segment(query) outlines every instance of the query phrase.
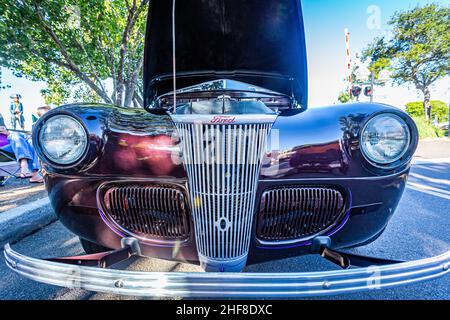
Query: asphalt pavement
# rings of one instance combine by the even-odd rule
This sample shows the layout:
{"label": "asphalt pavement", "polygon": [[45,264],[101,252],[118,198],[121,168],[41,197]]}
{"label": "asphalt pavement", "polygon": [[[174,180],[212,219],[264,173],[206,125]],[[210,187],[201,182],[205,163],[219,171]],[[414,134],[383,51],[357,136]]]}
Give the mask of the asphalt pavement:
{"label": "asphalt pavement", "polygon": [[[434,256],[450,250],[450,159],[428,160],[425,156],[417,159],[414,163],[406,191],[395,214],[383,235],[373,243],[364,247],[353,249],[355,253],[394,259],[412,260]],[[0,299],[135,299],[130,297],[89,292],[82,290],[71,290],[38,283],[19,276],[8,269],[4,263],[3,252],[0,252]],[[13,245],[14,249],[24,254],[36,257],[49,257],[73,255],[83,253],[77,237],[66,230],[59,222],[55,222],[26,237]],[[406,299],[441,299],[450,300],[450,276],[431,281],[392,289],[374,290],[362,293],[325,297],[320,299],[385,299],[389,300]],[[336,269],[334,265],[316,256],[304,256],[246,267],[248,272],[291,272],[331,270]],[[131,270],[154,271],[200,271],[200,267],[154,259],[136,259],[125,266]],[[48,206],[46,210],[52,210]]]}
{"label": "asphalt pavement", "polygon": [[[2,212],[12,209],[35,200],[43,198],[47,195],[44,184],[29,183],[29,179],[24,179],[16,178],[14,179],[10,179],[4,186],[0,187],[0,217]],[[5,165],[0,163],[0,167],[7,169],[10,172],[14,172],[18,165]]]}

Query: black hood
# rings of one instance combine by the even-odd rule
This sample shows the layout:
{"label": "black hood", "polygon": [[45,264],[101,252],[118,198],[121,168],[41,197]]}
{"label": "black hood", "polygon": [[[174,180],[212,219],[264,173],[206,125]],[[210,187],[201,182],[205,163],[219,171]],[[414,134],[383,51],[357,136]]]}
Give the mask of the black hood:
{"label": "black hood", "polygon": [[[307,70],[304,28],[300,0],[176,0],[176,43],[177,85],[178,89],[204,82],[223,78],[240,81],[272,90],[292,97],[306,109],[307,103]],[[172,0],[150,0],[146,39],[144,77],[145,105],[147,106],[160,95],[173,91],[172,78]]]}

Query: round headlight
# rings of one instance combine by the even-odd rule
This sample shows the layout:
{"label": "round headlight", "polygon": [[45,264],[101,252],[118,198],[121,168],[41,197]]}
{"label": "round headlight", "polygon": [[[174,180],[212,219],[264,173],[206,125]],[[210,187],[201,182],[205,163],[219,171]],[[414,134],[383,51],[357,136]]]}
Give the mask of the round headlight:
{"label": "round headlight", "polygon": [[398,116],[391,114],[383,114],[374,117],[367,123],[363,130],[361,138],[361,145],[363,153],[368,160],[381,165],[388,165],[402,158],[408,149],[410,144],[411,137],[410,130],[406,122]]}
{"label": "round headlight", "polygon": [[69,165],[79,160],[83,155],[87,147],[88,141],[87,134],[81,123],[71,116],[63,115],[58,115],[50,118],[44,123],[39,132],[39,142],[43,153],[51,161],[61,165]]}

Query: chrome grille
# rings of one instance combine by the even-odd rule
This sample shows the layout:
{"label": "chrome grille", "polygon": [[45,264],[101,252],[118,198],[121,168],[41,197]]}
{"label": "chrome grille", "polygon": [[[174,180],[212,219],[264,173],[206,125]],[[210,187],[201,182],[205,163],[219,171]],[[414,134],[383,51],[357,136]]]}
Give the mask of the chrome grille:
{"label": "chrome grille", "polygon": [[154,240],[169,241],[186,240],[189,236],[189,224],[187,212],[187,205],[185,197],[182,191],[174,186],[144,185],[127,185],[123,186],[115,186],[111,187],[105,191],[103,196],[105,216],[110,223],[110,226],[124,234],[134,236],[142,240]]}
{"label": "chrome grille", "polygon": [[344,213],[345,206],[343,196],[339,191],[332,188],[320,187],[285,187],[264,192],[261,201],[257,229],[257,235],[259,240],[270,241],[305,240],[311,237],[328,230],[339,221]]}
{"label": "chrome grille", "polygon": [[224,261],[247,256],[249,247],[255,200],[255,196],[263,152],[266,148],[267,138],[275,117],[271,117],[264,122],[252,124],[232,124],[188,123],[174,119],[180,136],[183,154],[183,159],[189,180],[190,197],[199,255],[215,261]]}

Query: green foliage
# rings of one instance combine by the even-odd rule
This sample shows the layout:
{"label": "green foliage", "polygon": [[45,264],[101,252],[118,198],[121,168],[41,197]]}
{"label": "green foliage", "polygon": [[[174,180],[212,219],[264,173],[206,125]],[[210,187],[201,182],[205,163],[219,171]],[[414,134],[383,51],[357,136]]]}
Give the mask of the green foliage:
{"label": "green foliage", "polygon": [[375,79],[378,80],[379,76],[382,71],[391,69],[391,62],[393,53],[392,48],[390,48],[383,37],[377,38],[362,51],[361,60],[364,62],[370,58],[371,62],[368,68],[370,72],[374,72]]}
{"label": "green foliage", "polygon": [[348,92],[344,91],[339,94],[338,101],[342,103],[348,103],[350,100],[350,94]]}
{"label": "green foliage", "polygon": [[57,105],[61,105],[65,104],[69,102],[71,97],[71,86],[63,83],[63,82],[59,83],[49,82],[48,81],[46,89],[41,90],[41,94],[44,99],[46,105],[50,105],[52,104]]}
{"label": "green foliage", "polygon": [[394,55],[394,72],[393,77],[398,83],[411,82],[417,82],[417,87],[427,87],[437,79],[450,74],[450,7],[439,6],[435,4],[431,4],[421,8],[419,7],[403,13],[397,13],[389,23],[393,26],[394,37],[391,43],[391,51]]}
{"label": "green foliage", "polygon": [[396,13],[389,22],[392,28],[392,39],[378,38],[365,49],[362,54],[362,59],[370,59],[371,63],[370,68],[378,73],[388,68],[391,72],[391,76],[397,84],[412,83],[424,94],[424,109],[429,110],[430,93],[429,88],[436,80],[450,74],[450,7],[436,4],[431,4],[421,7],[417,7],[408,11]]}
{"label": "green foliage", "polygon": [[[432,119],[435,119],[436,116],[440,124],[441,123],[448,121],[449,108],[444,102],[437,100],[430,101],[431,105],[431,109]],[[423,102],[419,101],[417,102],[413,102],[406,104],[406,112],[413,117],[425,117],[424,107]]]}
{"label": "green foliage", "polygon": [[41,90],[41,95],[42,95],[46,104],[50,104],[61,105],[69,103],[82,102],[98,103],[101,102],[101,98],[91,89],[87,86],[82,84],[72,84],[68,85],[63,83],[55,84],[49,81],[47,89]]}
{"label": "green foliage", "polygon": [[[57,102],[64,101],[77,95],[73,88],[83,87],[82,92],[95,92],[96,96],[105,102],[128,106],[133,101],[142,101],[140,94],[141,89],[140,76],[142,67],[145,25],[148,0],[21,0],[21,1],[0,1],[0,65],[11,69],[19,75],[23,75],[33,80],[40,80],[48,83],[48,89],[43,93],[47,102]],[[113,92],[106,92],[105,81],[113,79]]]}
{"label": "green foliage", "polygon": [[101,101],[100,97],[93,90],[88,87],[84,86],[80,86],[74,90],[74,93],[73,98],[75,102],[81,102],[88,101],[92,103],[100,103]]}
{"label": "green foliage", "polygon": [[435,138],[444,137],[446,133],[442,130],[434,126],[427,121],[425,117],[413,117],[414,120],[417,126],[419,132],[419,136],[421,139],[426,138]]}

